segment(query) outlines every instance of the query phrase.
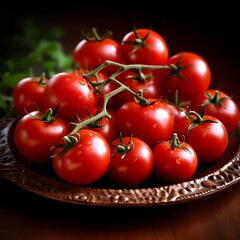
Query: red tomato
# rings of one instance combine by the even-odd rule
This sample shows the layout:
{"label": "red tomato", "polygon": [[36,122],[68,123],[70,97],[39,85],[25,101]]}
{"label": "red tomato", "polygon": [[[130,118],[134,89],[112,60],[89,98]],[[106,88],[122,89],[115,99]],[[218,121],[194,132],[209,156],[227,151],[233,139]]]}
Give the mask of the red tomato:
{"label": "red tomato", "polygon": [[174,118],[172,113],[167,106],[165,102],[154,99],[148,99],[149,104],[145,106],[140,105],[134,101],[123,104],[118,110],[116,116],[116,120],[119,131],[122,132],[123,136],[130,136],[132,133],[134,137],[139,138],[144,141],[152,147],[159,141],[168,140],[171,136],[173,132],[174,126]]}
{"label": "red tomato", "polygon": [[43,76],[41,77],[35,77],[37,78],[29,77],[25,78],[19,81],[15,87],[14,86],[12,96],[13,100],[13,104],[15,109],[19,116],[23,116],[27,113],[37,110],[37,106],[41,108],[43,107],[42,102],[43,104],[43,97],[45,86],[46,82],[47,83],[48,79]]}
{"label": "red tomato", "polygon": [[108,169],[107,174],[110,180],[119,185],[127,187],[133,187],[139,185],[145,181],[149,177],[152,172],[154,164],[154,159],[153,154],[151,149],[145,142],[140,139],[133,137],[125,137],[114,140],[111,144],[112,148],[112,155],[110,164]]}
{"label": "red tomato", "polygon": [[169,52],[168,47],[164,38],[158,33],[152,30],[148,29],[135,29],[124,36],[122,40],[120,46],[121,44],[123,62],[127,64],[138,64],[157,65],[166,64],[168,57]]}
{"label": "red tomato", "polygon": [[154,168],[153,172],[157,179],[169,183],[177,183],[189,180],[194,174],[197,168],[198,164],[198,157],[195,151],[188,143],[184,142],[181,143],[178,138],[176,133],[174,133],[170,141],[164,141],[159,143],[154,147],[153,151],[155,162]]}
{"label": "red tomato", "polygon": [[70,73],[66,72],[62,72],[55,75],[51,78],[49,80],[45,87],[44,96],[44,101],[45,108],[54,108],[58,107],[57,116],[67,121],[74,121],[78,115],[81,119],[82,118],[86,117],[86,107],[89,111],[97,106],[97,99],[95,94],[89,86],[87,81],[82,75],[77,72]]}
{"label": "red tomato", "polygon": [[222,91],[217,90],[213,89],[209,89],[197,95],[191,102],[191,109],[199,113],[203,110],[202,108],[202,104],[204,107],[204,112],[206,115],[210,115],[217,118],[224,124],[228,131],[229,132],[231,132],[236,129],[239,123],[240,119],[240,111],[238,106],[234,99]]}
{"label": "red tomato", "polygon": [[228,139],[229,139],[227,130],[223,123],[218,119],[214,117],[206,115],[202,117],[195,112],[191,111],[188,113],[189,117],[187,117],[176,125],[175,130],[178,136],[185,136],[185,141],[193,147],[196,152],[198,156],[199,163],[205,163],[212,162],[218,160],[222,156],[226,149],[228,144]]}
{"label": "red tomato", "polygon": [[88,129],[82,129],[78,131],[80,136],[79,140],[71,147],[66,151],[59,155],[55,155],[61,151],[61,149],[56,148],[53,159],[53,168],[57,176],[64,181],[71,184],[80,185],[84,185],[91,184],[97,181],[104,175],[107,170],[110,163],[111,155],[111,150],[109,145],[104,137],[100,134],[92,130]]}
{"label": "red tomato", "polygon": [[[108,60],[120,63],[122,62],[122,60],[120,44],[110,37],[109,36],[105,36],[101,38],[97,35],[96,29],[93,29],[93,33],[90,35],[88,35],[76,45],[72,54],[74,62],[78,65],[83,72],[87,71],[92,70],[104,63],[107,59]],[[108,66],[101,71],[108,76],[112,74],[116,71],[116,68],[112,66]]]}
{"label": "red tomato", "polygon": [[[161,95],[160,83],[156,78],[154,75],[152,75],[151,71],[147,69],[143,69],[140,73],[137,71],[132,70],[128,70],[123,72],[118,76],[117,75],[117,80],[119,81],[136,93],[142,90],[143,94],[143,97],[148,98],[159,98]],[[129,91],[121,91],[121,92],[114,96],[113,105],[114,109],[118,109],[122,104],[131,101],[135,100],[134,99],[133,95],[128,92]]]}
{"label": "red tomato", "polygon": [[177,89],[178,90],[179,100],[184,101],[188,101],[195,97],[199,93],[203,91],[207,90],[210,85],[211,81],[211,70],[208,64],[205,59],[203,59],[200,55],[190,52],[181,52],[169,58],[167,65],[175,64],[177,68],[170,71],[168,70],[160,70],[159,73],[161,81],[162,90],[165,95],[174,95]]}
{"label": "red tomato", "polygon": [[43,119],[39,111],[34,111],[28,114],[27,114],[21,118],[17,123],[14,134],[14,140],[17,148],[25,160],[31,163],[36,164],[47,164],[51,162],[51,153],[50,148],[59,142],[64,136],[68,134],[69,129],[68,128],[68,124],[64,121],[59,118],[54,118],[51,120],[47,119]]}

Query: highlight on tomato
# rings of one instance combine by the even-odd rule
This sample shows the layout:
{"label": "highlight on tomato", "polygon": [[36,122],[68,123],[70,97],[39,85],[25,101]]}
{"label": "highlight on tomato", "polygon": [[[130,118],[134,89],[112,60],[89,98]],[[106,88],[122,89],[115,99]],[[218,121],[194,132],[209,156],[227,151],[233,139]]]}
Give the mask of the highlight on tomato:
{"label": "highlight on tomato", "polygon": [[198,156],[198,160],[200,164],[205,163],[213,162],[218,160],[224,153],[228,145],[229,137],[228,132],[226,128],[222,122],[218,119],[212,116],[206,115],[200,115],[194,111],[189,111],[185,119],[182,120],[176,125],[175,130],[179,137],[184,136],[185,141],[193,147],[196,152]]}
{"label": "highlight on tomato", "polygon": [[122,39],[120,44],[122,52],[122,58],[124,63],[129,64],[140,64],[157,65],[166,64],[168,59],[169,51],[168,46],[165,39],[157,32],[153,30],[149,29],[142,28],[140,29],[135,29],[125,34],[125,35]]}
{"label": "highlight on tomato", "polygon": [[233,98],[224,92],[224,91],[216,89],[209,89],[205,91],[200,93],[193,98],[191,102],[191,109],[199,113],[200,114],[203,110],[205,115],[210,115],[219,119],[225,126],[229,133],[235,130],[239,124],[240,120],[240,111],[239,107]]}
{"label": "highlight on tomato", "polygon": [[111,152],[110,147],[108,143],[104,137],[99,133],[90,129],[81,129],[74,135],[69,135],[64,137],[63,140],[56,145],[52,147],[53,151],[52,159],[53,169],[56,174],[61,180],[70,184],[77,185],[86,185],[94,183],[102,178],[106,172],[110,163],[111,156]]}
{"label": "highlight on tomato", "polygon": [[56,118],[55,114],[56,110],[49,109],[46,113],[41,110],[34,111],[27,114],[20,118],[15,128],[14,133],[14,140],[17,148],[25,160],[31,163],[38,165],[45,165],[51,163],[51,159],[52,151],[50,150],[52,146],[58,143],[63,137],[69,133],[69,128],[67,122],[59,118]]}
{"label": "highlight on tomato", "polygon": [[34,77],[33,76],[24,78],[17,83],[13,89],[12,96],[13,104],[14,108],[19,116],[23,116],[30,112],[38,110],[37,106],[41,108],[43,108],[43,102],[44,96],[43,98],[46,83],[48,82],[48,78],[45,77],[45,74],[42,74],[42,76]]}
{"label": "highlight on tomato", "polygon": [[199,93],[204,91],[208,89],[210,85],[211,81],[211,70],[209,65],[207,61],[203,57],[198,54],[191,52],[181,52],[172,56],[168,59],[167,64],[168,65],[174,64],[171,70],[167,70],[163,69],[159,71],[159,76],[161,83],[161,87],[164,95],[169,96],[170,100],[174,95],[176,90],[178,91],[179,101],[189,101],[193,98]]}
{"label": "highlight on tomato", "polygon": [[169,141],[162,141],[154,146],[153,151],[155,162],[153,171],[154,175],[157,179],[166,183],[178,183],[189,180],[193,176],[197,169],[198,163],[198,157],[196,152],[191,145],[185,142],[180,142],[180,141],[176,133],[174,133]]}
{"label": "highlight on tomato", "polygon": [[[87,72],[93,70],[102,64],[107,60],[122,63],[122,55],[121,51],[120,44],[112,38],[112,32],[108,31],[102,36],[99,36],[96,28],[92,28],[90,33],[85,34],[84,39],[80,40],[78,44],[74,48],[72,55],[74,61],[79,67],[82,72]],[[101,71],[108,76],[112,75],[116,71],[116,67],[108,66]]]}
{"label": "highlight on tomato", "polygon": [[111,143],[111,149],[112,155],[110,164],[107,173],[108,179],[117,185],[123,187],[134,187],[138,186],[144,182],[151,174],[153,169],[154,163],[154,158],[153,153],[150,147],[145,142],[138,138],[132,136],[128,136],[124,137],[120,136],[121,137],[115,140]]}
{"label": "highlight on tomato", "polygon": [[122,105],[117,111],[116,117],[116,121],[118,129],[122,134],[124,136],[128,136],[132,135],[143,140],[145,142],[152,148],[158,141],[168,140],[171,136],[173,132],[174,126],[174,117],[171,111],[168,107],[165,102],[157,99],[148,99],[148,104],[142,105],[135,101],[128,102]]}
{"label": "highlight on tomato", "polygon": [[56,116],[61,118],[68,122],[73,121],[78,117],[82,118],[86,117],[86,107],[89,111],[97,106],[97,97],[90,86],[89,87],[88,82],[79,71],[74,71],[72,72],[62,72],[58,73],[51,77],[45,87],[44,94],[44,106],[47,110],[47,108],[54,108],[58,107],[58,111]]}

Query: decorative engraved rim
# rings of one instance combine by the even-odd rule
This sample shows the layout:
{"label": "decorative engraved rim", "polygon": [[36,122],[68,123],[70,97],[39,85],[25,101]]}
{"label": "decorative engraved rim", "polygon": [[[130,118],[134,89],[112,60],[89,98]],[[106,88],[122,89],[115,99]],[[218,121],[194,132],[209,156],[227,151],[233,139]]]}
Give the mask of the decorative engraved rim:
{"label": "decorative engraved rim", "polygon": [[26,190],[43,197],[63,202],[83,205],[106,206],[126,206],[124,207],[135,206],[139,207],[148,206],[155,206],[176,204],[200,198],[219,191],[239,181],[240,177],[240,126],[236,131],[237,144],[235,144],[236,150],[229,161],[219,168],[199,178],[177,184],[156,187],[152,187],[133,189],[119,189],[95,187],[90,187],[74,186],[60,182],[57,180],[41,174],[35,171],[26,164],[16,158],[10,146],[11,136],[10,131],[17,119],[10,116],[5,116],[0,119],[0,175],[12,183]]}

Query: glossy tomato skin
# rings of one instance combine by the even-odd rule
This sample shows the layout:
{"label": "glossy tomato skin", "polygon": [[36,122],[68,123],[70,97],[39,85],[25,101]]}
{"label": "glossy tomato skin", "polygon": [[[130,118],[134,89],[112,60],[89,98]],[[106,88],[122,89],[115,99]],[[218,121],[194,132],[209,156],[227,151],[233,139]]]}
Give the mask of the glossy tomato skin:
{"label": "glossy tomato skin", "polygon": [[116,116],[116,120],[119,131],[125,136],[133,134],[133,136],[141,139],[147,143],[151,148],[159,141],[168,140],[173,133],[174,125],[174,118],[172,113],[167,106],[165,102],[154,99],[148,99],[151,104],[144,106],[140,105],[134,101],[123,104],[118,110]]}
{"label": "glossy tomato skin", "polygon": [[[148,98],[160,98],[161,94],[161,88],[160,83],[152,73],[151,71],[147,69],[143,69],[141,73],[142,73],[140,77],[137,72],[133,70],[128,70],[123,72],[119,75],[117,76],[117,80],[119,81],[136,93],[142,90],[143,96],[143,97]],[[121,92],[114,96],[113,99],[113,105],[114,109],[117,109],[123,104],[130,101],[133,101],[134,99],[133,95],[127,91],[121,91]]]}
{"label": "glossy tomato skin", "polygon": [[44,96],[44,103],[45,109],[50,108],[54,109],[58,106],[57,116],[63,119],[68,122],[70,121],[74,121],[78,115],[81,119],[82,118],[86,117],[86,107],[89,111],[97,106],[97,99],[95,94],[92,90],[88,84],[86,79],[78,72],[62,72],[55,75],[51,78],[49,80],[45,87]]}
{"label": "glossy tomato skin", "polygon": [[206,115],[202,118],[210,122],[203,122],[205,123],[198,124],[194,127],[187,133],[188,127],[193,123],[187,118],[178,123],[175,128],[176,133],[180,136],[185,136],[185,141],[193,147],[196,152],[198,156],[199,163],[207,163],[217,161],[224,153],[228,145],[229,136],[226,128],[222,122],[214,117]]}
{"label": "glossy tomato skin", "polygon": [[168,108],[169,108],[172,113],[174,117],[174,128],[178,123],[179,122],[186,118],[186,115],[188,111],[188,108],[187,107],[183,107],[179,108],[175,105],[170,103],[167,103]]}
{"label": "glossy tomato skin", "polygon": [[[109,60],[115,62],[122,63],[122,58],[121,49],[119,43],[114,40],[115,39],[109,38],[105,38],[100,41],[89,41],[85,39],[81,40],[74,49],[72,56],[74,61],[80,68],[83,72],[94,70],[94,69],[102,64],[107,60]],[[108,76],[112,75],[116,70],[116,68],[112,66],[108,66],[101,71]]]}
{"label": "glossy tomato skin", "polygon": [[189,180],[193,176],[196,171],[198,164],[198,157],[195,151],[188,143],[184,142],[182,145],[183,148],[175,148],[171,147],[168,141],[158,143],[154,148],[153,151],[155,162],[154,168],[153,172],[155,177],[159,180],[168,183],[178,183]]}
{"label": "glossy tomato skin", "polygon": [[[229,133],[235,130],[237,127],[239,123],[240,119],[240,111],[239,107],[232,97],[231,97],[227,94],[225,92],[214,89],[209,89],[205,91],[200,93],[192,99],[191,104],[191,109],[199,113],[201,113],[202,109],[201,105],[203,104],[204,106],[204,113],[211,116],[215,117],[221,121],[225,126]],[[214,99],[217,93],[218,103],[216,103]],[[208,99],[211,96],[212,101]],[[208,95],[209,97],[206,96]]]}
{"label": "glossy tomato skin", "polygon": [[15,87],[13,89],[12,98],[14,107],[19,116],[23,116],[30,112],[37,110],[37,106],[41,108],[43,108],[43,97],[44,93],[45,85],[47,82],[47,78],[43,78],[41,83],[40,81],[40,77],[32,78],[33,77],[28,77],[19,81]]}
{"label": "glossy tomato skin", "polygon": [[[112,155],[111,160],[107,173],[109,179],[116,184],[123,187],[133,187],[137,186],[141,184],[151,175],[153,168],[154,164],[154,160],[153,153],[151,149],[145,142],[138,138],[132,137],[133,148],[129,152],[128,151],[124,157],[120,154]],[[111,145],[118,146],[120,143],[120,139],[117,139],[111,143]],[[126,145],[131,137],[123,137],[122,142]],[[117,151],[112,147],[112,153],[115,153]]]}
{"label": "glossy tomato skin", "polygon": [[59,142],[64,136],[68,134],[69,130],[68,124],[60,118],[55,119],[53,122],[48,123],[35,118],[40,116],[39,111],[34,111],[21,117],[17,123],[14,133],[14,140],[17,148],[25,160],[31,163],[41,165],[47,164],[51,162],[52,151],[50,151],[50,148]]}
{"label": "glossy tomato skin", "polygon": [[[82,129],[77,132],[80,134],[80,138],[77,144],[68,150],[64,154],[53,157],[53,168],[57,176],[62,180],[68,183],[76,185],[84,185],[91,184],[99,180],[106,172],[110,163],[111,153],[110,146],[102,135],[96,132],[89,129]],[[61,150],[57,148],[54,154],[58,153]]]}
{"label": "glossy tomato skin", "polygon": [[[165,40],[158,32],[148,29],[137,29],[130,32],[125,35],[121,41],[122,56],[124,63],[129,64],[140,64],[157,65],[166,64],[168,57],[169,52],[167,44]],[[136,42],[140,43],[140,47],[136,47],[136,44],[132,44],[128,42]]]}
{"label": "glossy tomato skin", "polygon": [[209,65],[205,59],[199,55],[195,53],[191,52],[181,52],[171,56],[168,60],[167,65],[174,64],[178,65],[178,69],[176,73],[166,70],[161,70],[159,74],[161,85],[162,90],[165,95],[173,96],[178,89],[178,96],[180,101],[188,101],[195,97],[199,93],[208,89],[210,85],[211,81],[211,70]]}

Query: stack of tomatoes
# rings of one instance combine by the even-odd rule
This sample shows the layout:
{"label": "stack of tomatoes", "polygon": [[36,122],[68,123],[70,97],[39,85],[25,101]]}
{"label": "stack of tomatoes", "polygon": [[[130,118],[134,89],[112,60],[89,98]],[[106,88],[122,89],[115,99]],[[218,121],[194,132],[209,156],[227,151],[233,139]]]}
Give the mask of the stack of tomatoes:
{"label": "stack of tomatoes", "polygon": [[167,43],[159,33],[149,29],[135,29],[125,35],[120,43],[116,42],[109,34],[100,37],[95,28],[74,48],[72,56],[77,68],[70,72],[61,72],[48,79],[44,76],[34,78],[30,77],[22,80],[15,86],[13,93],[13,102],[16,110],[20,117],[14,132],[15,144],[25,160],[33,164],[40,165],[51,164],[57,177],[70,184],[83,185],[91,184],[99,180],[104,176],[117,185],[131,187],[138,186],[146,181],[150,176],[154,176],[156,180],[168,183],[176,183],[188,180],[194,175],[199,165],[217,161],[223,154],[227,147],[230,133],[238,127],[240,116],[239,108],[234,100],[224,92],[217,89],[210,89],[211,79],[211,71],[207,61],[197,54],[192,52],[181,52],[169,57],[169,51]]}

